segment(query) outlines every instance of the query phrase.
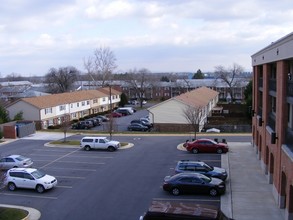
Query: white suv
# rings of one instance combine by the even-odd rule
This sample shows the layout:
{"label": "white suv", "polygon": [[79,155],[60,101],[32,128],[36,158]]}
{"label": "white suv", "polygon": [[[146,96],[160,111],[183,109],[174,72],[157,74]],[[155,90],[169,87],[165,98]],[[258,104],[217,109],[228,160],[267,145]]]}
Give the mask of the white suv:
{"label": "white suv", "polygon": [[85,137],[81,139],[80,143],[80,147],[81,147],[88,151],[92,149],[105,149],[111,151],[111,152],[117,150],[120,146],[120,142],[116,141],[111,141],[109,140],[105,137]]}
{"label": "white suv", "polygon": [[50,189],[57,185],[57,179],[54,177],[46,174],[41,171],[38,170],[33,168],[13,168],[7,171],[6,180],[6,184],[8,185],[8,189],[12,191],[16,190],[18,188],[23,188],[34,189],[38,192],[41,193],[48,189]]}

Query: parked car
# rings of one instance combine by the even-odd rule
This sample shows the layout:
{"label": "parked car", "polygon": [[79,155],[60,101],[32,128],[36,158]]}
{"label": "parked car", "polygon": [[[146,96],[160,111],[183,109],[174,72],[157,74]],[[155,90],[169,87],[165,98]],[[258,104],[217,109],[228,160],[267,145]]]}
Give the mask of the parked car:
{"label": "parked car", "polygon": [[54,177],[46,174],[39,170],[32,168],[13,168],[9,170],[8,171],[6,177],[6,184],[8,185],[8,189],[12,191],[17,190],[15,189],[20,188],[35,189],[37,192],[41,193],[56,186],[57,184],[57,179]]}
{"label": "parked car", "polygon": [[217,178],[208,177],[202,174],[196,173],[181,173],[171,176],[166,176],[164,179],[163,190],[167,191],[176,196],[180,194],[186,193],[201,194],[208,194],[212,196],[216,196],[225,192],[226,188],[224,181],[221,180]]}
{"label": "parked car", "polygon": [[220,133],[220,129],[214,128],[209,128],[211,129],[207,129],[206,132],[209,133]]}
{"label": "parked car", "polygon": [[113,117],[114,118],[118,117],[122,117],[123,115],[121,113],[115,112],[113,112],[107,115],[108,118]]}
{"label": "parked car", "polygon": [[136,110],[133,109],[135,108],[129,107],[120,107],[116,110],[125,110],[129,111],[130,114],[133,114]]}
{"label": "parked car", "polygon": [[117,150],[121,145],[120,146],[120,142],[111,140],[109,140],[105,137],[83,137],[80,142],[80,147],[84,148],[87,152],[88,151],[92,149],[104,149],[112,152],[113,151]]}
{"label": "parked car", "polygon": [[216,167],[211,166],[204,162],[200,161],[180,160],[177,164],[175,169],[175,173],[191,172],[203,174],[209,177],[219,178],[220,179],[224,181],[227,179],[227,174],[226,170],[222,168]]}
{"label": "parked car", "polygon": [[119,108],[114,111],[123,115],[121,116],[127,116],[133,114],[130,110],[126,109],[119,109]]}
{"label": "parked car", "polygon": [[191,152],[195,154],[200,153],[215,153],[215,152],[219,154],[228,152],[228,145],[225,143],[219,143],[213,140],[209,139],[198,139],[191,142],[187,142],[182,146],[186,147],[187,151]]}
{"label": "parked car", "polygon": [[31,159],[20,155],[11,155],[4,157],[0,159],[0,169],[4,169],[5,170],[13,168],[27,168],[32,167],[33,163]]}
{"label": "parked car", "polygon": [[147,212],[142,216],[140,216],[139,220],[234,220],[227,217],[218,207],[211,205],[194,203],[192,202],[168,201],[153,201],[149,208]]}
{"label": "parked car", "polygon": [[82,129],[88,129],[88,127],[87,127],[83,124],[82,124],[79,122],[72,124],[71,129],[79,129],[77,130]]}
{"label": "parked car", "polygon": [[88,118],[90,119],[86,119],[86,121],[91,121],[92,122],[94,127],[97,126],[101,125],[100,119],[94,118]]}
{"label": "parked car", "polygon": [[80,124],[85,126],[86,129],[90,129],[90,128],[94,127],[94,123],[90,120],[83,120],[85,121],[80,121]]}
{"label": "parked car", "polygon": [[135,124],[133,123],[137,124],[140,124],[144,126],[148,127],[149,130],[152,126],[152,124],[151,123],[144,120],[139,119],[135,119],[136,120],[133,120],[129,123],[131,124]]}
{"label": "parked car", "polygon": [[136,123],[130,123],[132,124],[128,125],[127,129],[130,131],[148,131],[149,129],[148,127],[143,125],[144,124]]}
{"label": "parked car", "polygon": [[147,118],[140,118],[140,121],[144,122],[151,125],[152,128],[153,126],[153,125],[149,119]]}
{"label": "parked car", "polygon": [[95,117],[98,118],[102,120],[104,122],[110,121],[109,120],[109,118],[105,116],[101,115],[99,115]]}

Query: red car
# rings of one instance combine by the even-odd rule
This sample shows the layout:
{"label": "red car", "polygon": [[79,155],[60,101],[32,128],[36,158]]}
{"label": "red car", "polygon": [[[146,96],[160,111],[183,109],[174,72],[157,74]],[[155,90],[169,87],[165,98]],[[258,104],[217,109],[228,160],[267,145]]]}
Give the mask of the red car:
{"label": "red car", "polygon": [[124,116],[120,113],[116,112],[113,112],[109,114],[108,113],[107,117],[110,118],[112,114],[112,118],[113,116],[114,118],[116,117],[120,117]]}
{"label": "red car", "polygon": [[219,143],[213,140],[209,139],[198,139],[192,142],[186,142],[184,145],[184,146],[187,150],[187,151],[191,152],[195,154],[200,153],[217,153],[219,154],[228,152],[228,145],[225,143]]}

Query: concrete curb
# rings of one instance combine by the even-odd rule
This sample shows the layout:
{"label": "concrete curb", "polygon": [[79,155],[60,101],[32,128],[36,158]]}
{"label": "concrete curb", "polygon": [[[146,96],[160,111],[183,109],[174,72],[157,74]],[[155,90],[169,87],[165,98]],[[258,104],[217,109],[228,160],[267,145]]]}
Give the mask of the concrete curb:
{"label": "concrete curb", "polygon": [[25,210],[29,212],[28,216],[27,216],[22,220],[36,220],[40,219],[41,215],[40,211],[39,211],[36,209],[28,207],[20,206],[11,205],[5,204],[0,204],[0,207],[14,208],[19,209]]}

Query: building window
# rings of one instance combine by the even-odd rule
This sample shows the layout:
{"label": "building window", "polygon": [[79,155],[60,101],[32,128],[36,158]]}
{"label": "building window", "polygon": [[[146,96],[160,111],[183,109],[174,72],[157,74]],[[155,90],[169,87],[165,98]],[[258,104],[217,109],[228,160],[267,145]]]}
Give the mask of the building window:
{"label": "building window", "polygon": [[79,103],[77,103],[77,107],[79,107]]}
{"label": "building window", "polygon": [[85,106],[85,101],[83,101],[82,104],[82,106]]}
{"label": "building window", "polygon": [[73,108],[73,104],[71,102],[70,107]]}
{"label": "building window", "polygon": [[61,105],[60,107],[59,105],[59,110],[62,111],[66,110],[66,105]]}
{"label": "building window", "polygon": [[98,102],[97,99],[94,99],[93,102],[94,104]]}
{"label": "building window", "polygon": [[106,100],[104,96],[103,98],[103,102]]}
{"label": "building window", "polygon": [[90,103],[90,101],[87,101],[87,105],[91,104]]}
{"label": "building window", "polygon": [[53,113],[52,112],[52,108],[46,108],[45,110],[45,114]]}

